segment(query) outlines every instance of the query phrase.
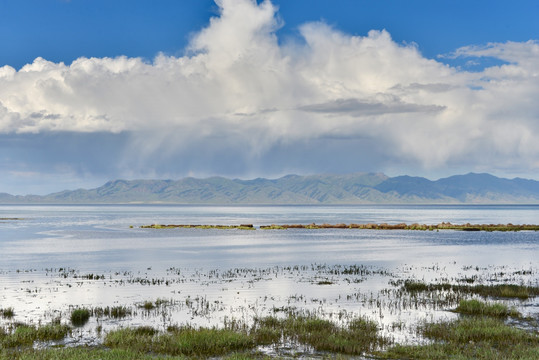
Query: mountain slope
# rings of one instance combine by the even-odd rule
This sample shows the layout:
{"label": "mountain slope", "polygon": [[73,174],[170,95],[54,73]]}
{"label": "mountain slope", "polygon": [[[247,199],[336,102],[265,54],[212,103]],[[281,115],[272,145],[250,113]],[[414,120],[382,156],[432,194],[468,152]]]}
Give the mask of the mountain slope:
{"label": "mountain slope", "polygon": [[400,176],[391,178],[379,173],[356,173],[343,175],[313,175],[307,176],[289,175],[276,179],[259,178],[251,180],[229,179],[221,177],[198,179],[190,177],[177,180],[120,180],[110,181],[97,189],[64,191],[43,196],[15,196],[0,192],[0,203],[166,203],[189,204],[326,204],[425,203],[532,203],[539,204],[539,181],[516,178],[511,180],[500,178],[487,174],[474,174],[458,175],[433,181],[420,177]]}

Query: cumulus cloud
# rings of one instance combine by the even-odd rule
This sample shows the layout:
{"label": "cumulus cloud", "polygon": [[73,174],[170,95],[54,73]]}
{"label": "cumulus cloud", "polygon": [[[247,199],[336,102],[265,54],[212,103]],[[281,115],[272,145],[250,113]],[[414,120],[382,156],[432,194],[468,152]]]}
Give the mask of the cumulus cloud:
{"label": "cumulus cloud", "polygon": [[[286,169],[286,156],[282,156],[282,149],[293,147],[299,155],[298,144],[323,146],[325,139],[332,139],[328,148],[337,155],[341,151],[357,151],[356,157],[371,157],[384,164],[412,163],[430,170],[454,164],[469,164],[469,168],[507,169],[517,167],[538,171],[539,145],[535,139],[539,131],[539,45],[536,41],[499,43],[458,48],[451,57],[495,57],[508,63],[471,73],[422,56],[415,46],[395,43],[387,31],[372,30],[364,36],[351,36],[321,22],[308,23],[299,28],[301,41],[280,43],[276,33],[282,24],[275,6],[268,0],[258,3],[252,0],[218,0],[219,15],[211,19],[207,27],[194,34],[184,56],[178,57],[161,54],[150,62],[137,58],[80,58],[68,65],[39,58],[17,71],[9,66],[0,67],[0,134],[83,133],[129,133],[135,157],[125,159],[125,165],[145,167],[159,154],[165,163],[180,155],[193,157],[188,166],[195,166],[197,154],[212,167],[211,155],[204,156],[204,149],[233,162],[244,172],[258,159],[269,159],[273,150]],[[346,139],[340,149],[336,142],[338,138]]]}

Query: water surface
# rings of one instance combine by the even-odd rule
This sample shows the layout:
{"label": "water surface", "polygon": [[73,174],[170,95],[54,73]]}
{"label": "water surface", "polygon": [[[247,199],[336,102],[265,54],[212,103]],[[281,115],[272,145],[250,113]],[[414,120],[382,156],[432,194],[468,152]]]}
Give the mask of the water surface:
{"label": "water surface", "polygon": [[[539,206],[171,206],[149,205],[93,206],[0,206],[0,218],[22,218],[18,220],[0,221],[0,308],[14,307],[16,314],[14,321],[37,322],[59,317],[67,321],[70,310],[78,306],[92,307],[125,306],[133,309],[134,314],[124,319],[105,319],[95,318],[83,329],[78,341],[100,341],[95,331],[98,325],[106,329],[120,325],[149,324],[163,328],[172,324],[220,325],[224,318],[238,318],[248,321],[254,316],[273,314],[289,307],[311,311],[327,317],[366,315],[379,322],[384,331],[409,338],[413,331],[393,331],[394,324],[456,315],[433,305],[413,309],[401,306],[398,312],[390,304],[398,302],[392,280],[412,278],[428,281],[457,281],[463,278],[476,278],[478,282],[508,281],[538,285],[539,232],[390,231],[349,229],[227,230],[205,229],[140,229],[139,225],[158,224],[250,224],[254,225],[328,223],[408,223],[437,224],[443,222],[488,224],[492,223],[539,224]],[[166,299],[169,305],[147,313],[138,307],[142,302]],[[514,304],[527,314],[539,314],[537,300]],[[360,274],[343,274],[342,269],[352,266],[366,269]]]}

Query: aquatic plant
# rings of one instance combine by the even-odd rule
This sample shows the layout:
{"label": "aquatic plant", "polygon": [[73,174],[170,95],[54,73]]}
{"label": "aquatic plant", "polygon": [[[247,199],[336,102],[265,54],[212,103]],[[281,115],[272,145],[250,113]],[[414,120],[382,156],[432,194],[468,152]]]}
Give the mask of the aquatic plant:
{"label": "aquatic plant", "polygon": [[[515,284],[467,285],[453,285],[448,283],[432,284],[428,284],[420,281],[412,280],[406,280],[401,283],[402,284],[401,289],[408,292],[441,291],[450,291],[463,293],[474,294],[484,297],[512,298],[527,299],[535,296],[539,296],[539,287],[535,286],[530,286]],[[396,281],[394,285],[398,284]]]}
{"label": "aquatic plant", "polygon": [[151,301],[144,301],[143,303],[138,306],[143,309],[148,311],[153,309],[157,306]]}
{"label": "aquatic plant", "polygon": [[313,316],[306,316],[294,314],[290,314],[287,318],[281,319],[273,317],[266,317],[257,320],[252,331],[256,339],[264,344],[277,343],[280,341],[281,335],[289,340],[310,346],[317,351],[329,351],[339,353],[354,355],[360,355],[379,348],[390,343],[390,339],[382,336],[378,333],[379,329],[377,324],[371,320],[361,317],[352,319],[347,326],[339,326],[328,320]]}
{"label": "aquatic plant", "polygon": [[91,315],[98,317],[109,317],[119,319],[117,318],[122,318],[133,315],[132,309],[126,306],[118,306],[110,307],[96,307],[91,309]]}
{"label": "aquatic plant", "polygon": [[418,331],[424,336],[436,342],[423,345],[396,345],[389,348],[385,351],[376,353],[377,357],[391,359],[399,358],[414,359],[446,359],[450,358],[465,359],[537,359],[539,354],[539,335],[507,325],[501,320],[497,318],[481,316],[477,317],[467,317],[452,321],[426,322],[418,326]]}
{"label": "aquatic plant", "polygon": [[152,352],[160,354],[195,356],[199,357],[218,356],[240,350],[252,349],[255,345],[252,337],[247,334],[224,329],[206,328],[195,329],[188,327],[184,327],[171,332],[165,333],[139,332],[135,329],[121,329],[112,331],[106,334],[104,343],[107,347],[134,350],[144,353]]}
{"label": "aquatic plant", "polygon": [[0,316],[4,318],[13,318],[15,314],[13,307],[7,307],[9,308],[1,309],[0,310]]}
{"label": "aquatic plant", "polygon": [[85,325],[88,321],[90,317],[90,310],[85,308],[79,308],[72,311],[71,316],[70,318],[73,325],[77,326],[81,326]]}
{"label": "aquatic plant", "polygon": [[488,303],[484,302],[474,299],[471,300],[461,300],[459,305],[454,311],[459,313],[473,315],[481,315],[497,317],[505,317],[510,316],[515,317],[519,317],[522,315],[514,308],[510,309],[507,305],[500,303]]}
{"label": "aquatic plant", "polygon": [[3,331],[0,335],[0,348],[18,348],[32,345],[36,341],[56,341],[61,340],[66,337],[71,330],[69,326],[57,323],[52,323],[42,326],[36,327],[32,325],[18,323],[20,324],[14,324],[13,330],[10,332]]}

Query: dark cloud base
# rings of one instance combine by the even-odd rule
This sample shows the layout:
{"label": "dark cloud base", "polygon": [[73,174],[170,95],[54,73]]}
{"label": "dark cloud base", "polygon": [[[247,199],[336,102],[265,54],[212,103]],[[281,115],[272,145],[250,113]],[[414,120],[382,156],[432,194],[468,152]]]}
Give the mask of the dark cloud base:
{"label": "dark cloud base", "polygon": [[327,138],[289,143],[278,143],[260,153],[254,153],[241,141],[234,142],[227,138],[181,146],[163,151],[149,152],[142,150],[140,134],[82,133],[59,132],[55,133],[0,135],[0,172],[2,176],[0,183],[0,192],[14,192],[20,194],[60,191],[68,188],[93,186],[109,180],[145,178],[162,179],[175,179],[187,176],[203,177],[216,175],[241,178],[268,177],[278,177],[286,174],[343,173],[362,171],[378,171],[391,164],[387,155],[383,153],[383,145],[367,138]]}

